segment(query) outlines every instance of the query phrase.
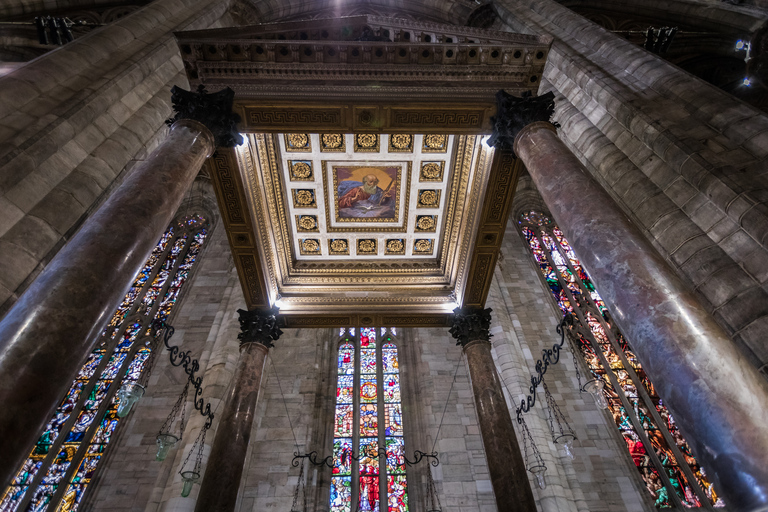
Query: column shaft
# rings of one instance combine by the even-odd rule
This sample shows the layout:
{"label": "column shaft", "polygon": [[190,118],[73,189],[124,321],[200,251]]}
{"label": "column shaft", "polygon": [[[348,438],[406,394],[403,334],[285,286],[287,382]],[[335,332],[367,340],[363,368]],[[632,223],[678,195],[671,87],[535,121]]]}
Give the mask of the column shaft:
{"label": "column shaft", "polygon": [[195,508],[196,512],[225,512],[234,511],[251,433],[258,396],[268,350],[266,346],[257,342],[248,342],[241,345],[239,359],[233,377],[233,382],[225,399],[225,403],[219,419],[215,437]]}
{"label": "column shaft", "polygon": [[142,163],[135,169],[109,199],[85,223],[82,228],[62,249],[16,303],[0,323],[0,403],[3,407],[0,423],[0,486],[5,487],[26,456],[83,362],[91,351],[98,336],[180,205],[185,193],[205,160],[214,149],[214,137],[203,124],[184,119],[174,125],[165,141]]}
{"label": "column shaft", "polygon": [[714,479],[717,491],[722,493],[729,508],[742,511],[764,510],[768,503],[768,385],[742,355],[712,317],[661,258],[653,247],[557,136],[549,123],[535,122],[522,129],[515,139],[514,151],[527,167],[544,201],[598,287],[619,326],[632,342],[636,353],[708,475]]}
{"label": "column shaft", "polygon": [[536,512],[536,507],[524,461],[519,448],[514,428],[491,353],[491,343],[484,340],[475,340],[466,344],[463,351],[466,355],[482,439],[498,510],[502,512]]}

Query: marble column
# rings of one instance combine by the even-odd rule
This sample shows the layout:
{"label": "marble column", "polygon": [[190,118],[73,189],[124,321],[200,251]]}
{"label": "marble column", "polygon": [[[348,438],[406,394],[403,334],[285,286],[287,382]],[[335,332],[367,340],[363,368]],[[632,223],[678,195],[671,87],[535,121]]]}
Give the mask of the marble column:
{"label": "marble column", "polygon": [[27,455],[84,361],[92,350],[97,339],[137,273],[175,214],[185,194],[204,162],[218,144],[233,144],[240,135],[233,131],[237,119],[231,112],[233,93],[225,91],[213,94],[192,93],[174,88],[173,101],[176,114],[167,138],[145,161],[138,165],[103,205],[85,222],[80,230],[60,251],[0,322],[0,434],[0,488],[5,488]]}
{"label": "marble column", "polygon": [[257,401],[264,371],[267,353],[282,333],[278,325],[276,308],[271,310],[238,310],[241,332],[238,336],[240,343],[240,354],[230,387],[224,399],[223,409],[219,416],[218,425],[195,508],[195,512],[229,512],[235,510],[236,503],[252,428]]}
{"label": "marble column", "polygon": [[479,310],[463,310],[456,308],[454,322],[450,332],[457,341],[457,345],[461,345],[465,354],[485,453],[498,510],[502,512],[536,512],[536,507],[527,472],[500,380],[491,353],[490,333],[491,309]]}
{"label": "marble column", "polygon": [[514,151],[527,167],[543,199],[594,281],[618,325],[631,341],[637,356],[686,437],[694,453],[730,508],[744,512],[768,509],[768,385],[669,266],[663,260],[644,236],[557,136],[554,126],[548,122],[554,107],[552,93],[536,98],[515,98],[500,92],[494,142],[503,147],[513,146]]}

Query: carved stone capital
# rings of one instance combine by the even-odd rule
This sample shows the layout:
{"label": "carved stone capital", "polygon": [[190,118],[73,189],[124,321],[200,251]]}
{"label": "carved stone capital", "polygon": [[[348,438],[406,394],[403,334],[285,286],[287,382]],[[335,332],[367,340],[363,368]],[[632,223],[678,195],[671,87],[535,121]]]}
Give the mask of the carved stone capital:
{"label": "carved stone capital", "polygon": [[489,332],[491,321],[492,308],[487,308],[483,310],[464,310],[457,307],[454,311],[454,319],[453,324],[449,332],[457,341],[457,345],[464,347],[470,342],[475,341],[489,341],[492,336]]}
{"label": "carved stone capital", "polygon": [[512,151],[515,138],[524,127],[535,122],[549,122],[554,110],[554,95],[551,91],[536,97],[524,93],[522,97],[516,97],[501,90],[496,93],[497,107],[496,116],[490,118],[493,125],[493,134],[487,143],[499,149]]}
{"label": "carved stone capital", "polygon": [[279,328],[277,316],[278,312],[278,308],[273,308],[270,310],[253,310],[249,311],[240,309],[238,310],[241,332],[237,335],[241,345],[253,342],[259,343],[269,348],[274,346],[272,342],[278,340],[283,331]]}
{"label": "carved stone capital", "polygon": [[190,119],[201,123],[207,127],[214,136],[216,145],[220,147],[232,147],[241,144],[243,140],[237,129],[237,123],[241,121],[239,115],[232,112],[234,97],[234,91],[228,87],[215,93],[208,94],[203,85],[199,85],[196,92],[188,91],[175,86],[171,89],[173,109],[176,115],[165,121],[169,126],[180,119]]}

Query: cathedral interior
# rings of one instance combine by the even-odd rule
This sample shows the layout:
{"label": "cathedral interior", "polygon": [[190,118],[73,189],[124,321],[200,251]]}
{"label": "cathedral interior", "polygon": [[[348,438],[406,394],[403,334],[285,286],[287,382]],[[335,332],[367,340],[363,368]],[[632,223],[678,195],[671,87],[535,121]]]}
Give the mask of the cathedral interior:
{"label": "cathedral interior", "polygon": [[460,512],[637,512],[661,509],[750,512],[768,509],[768,0],[2,0],[0,15],[0,512],[267,512]]}

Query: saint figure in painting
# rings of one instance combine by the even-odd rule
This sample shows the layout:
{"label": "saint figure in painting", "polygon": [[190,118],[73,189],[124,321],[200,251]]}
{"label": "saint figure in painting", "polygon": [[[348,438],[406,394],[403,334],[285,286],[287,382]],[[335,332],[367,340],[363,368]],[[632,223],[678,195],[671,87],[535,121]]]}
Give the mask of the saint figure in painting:
{"label": "saint figure in painting", "polygon": [[391,198],[389,188],[385,191],[378,186],[379,182],[379,178],[372,174],[364,176],[362,182],[354,181],[350,180],[342,182],[339,187],[339,208],[350,208],[355,206],[362,201],[366,201],[371,205],[379,205]]}

